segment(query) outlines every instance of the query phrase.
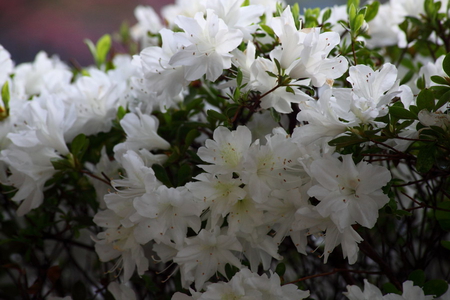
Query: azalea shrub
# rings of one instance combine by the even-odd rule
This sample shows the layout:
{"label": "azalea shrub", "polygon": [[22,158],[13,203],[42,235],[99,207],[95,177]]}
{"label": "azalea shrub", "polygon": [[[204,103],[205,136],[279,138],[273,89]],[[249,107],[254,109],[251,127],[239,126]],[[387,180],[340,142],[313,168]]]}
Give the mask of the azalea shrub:
{"label": "azalea shrub", "polygon": [[15,65],[7,49],[0,46],[0,145],[1,186],[0,299],[203,299],[366,299],[449,300],[450,271],[450,17],[448,1],[392,0],[388,3],[348,1],[347,5],[321,9],[307,9],[273,0],[180,0],[157,13],[150,7],[138,6],[134,12],[138,21],[133,27],[122,26],[117,34],[103,36],[97,42],[85,41],[93,56],[93,64],[85,68],[40,51],[33,62]]}

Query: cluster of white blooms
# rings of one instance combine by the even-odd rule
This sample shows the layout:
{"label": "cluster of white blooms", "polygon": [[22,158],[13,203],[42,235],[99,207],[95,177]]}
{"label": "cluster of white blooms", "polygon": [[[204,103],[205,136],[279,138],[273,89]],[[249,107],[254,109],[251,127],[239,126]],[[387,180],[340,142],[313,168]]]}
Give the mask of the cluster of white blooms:
{"label": "cluster of white blooms", "polygon": [[[19,202],[18,215],[25,215],[42,204],[49,180],[56,174],[55,161],[72,158],[70,145],[79,134],[89,136],[110,131],[120,107],[127,109],[119,123],[124,135],[122,142],[113,146],[111,155],[103,148],[99,162],[89,162],[84,166],[93,175],[90,179],[96,190],[100,209],[92,219],[102,231],[92,238],[101,262],[117,261],[110,271],[123,270],[123,282],[129,282],[136,269],[140,277],[148,270],[150,257],[144,248],[151,248],[161,262],[176,264],[181,276],[181,286],[191,291],[191,296],[178,293],[171,299],[304,299],[310,294],[294,285],[281,285],[281,278],[270,270],[274,261],[283,259],[279,245],[290,238],[298,253],[305,254],[321,249],[325,264],[334,249],[341,244],[343,257],[352,265],[358,260],[358,244],[363,241],[357,227],[374,228],[380,211],[390,200],[383,189],[393,177],[386,166],[362,159],[355,161],[351,154],[340,155],[327,143],[358,127],[380,130],[387,125],[382,121],[395,101],[404,108],[417,104],[411,86],[401,84],[395,64],[386,63],[375,69],[355,61],[354,65],[336,50],[341,43],[342,29],[337,21],[347,18],[347,12],[340,7],[334,7],[329,20],[334,31],[323,32],[321,27],[305,28],[290,6],[277,5],[275,0],[210,0],[178,1],[162,10],[163,21],[151,7],[137,7],[136,14],[139,24],[132,28],[132,35],[144,48],[135,56],[117,55],[112,62],[114,68],[106,69],[90,67],[75,75],[65,63],[42,52],[37,55],[34,62],[14,66],[7,51],[0,46],[0,85],[4,99],[0,99],[0,182],[17,190],[12,200]],[[250,101],[238,109],[251,109],[245,124],[231,120],[232,126],[208,127],[189,149],[203,162],[196,166],[200,171],[180,186],[167,186],[156,173],[157,168],[163,166],[174,152],[170,141],[158,132],[160,121],[155,115],[182,108],[191,88],[195,84],[214,91],[231,103],[236,90]],[[392,1],[381,5],[379,15],[368,24],[368,46],[406,45],[405,35],[397,27],[408,16],[421,14],[409,6],[413,1]],[[404,282],[404,295],[384,295],[366,280],[364,293],[357,286],[349,286],[346,295],[349,299],[433,299],[410,282]],[[418,116],[421,125],[450,129],[450,119],[443,109],[439,112],[419,111]],[[425,64],[419,72],[428,87],[432,86],[431,75],[444,75],[441,57],[434,63]],[[135,299],[134,292],[127,286],[114,283],[108,288],[117,299]],[[399,136],[417,137],[416,121],[398,131]],[[386,146],[398,151],[405,149],[410,141],[396,140]],[[203,113],[186,117],[193,122],[205,119]],[[227,264],[237,270],[232,278],[227,278]],[[209,283],[213,276],[226,278],[228,282]],[[110,179],[109,185],[94,178]],[[207,105],[214,113],[221,109]],[[261,265],[266,274],[258,275]]]}
{"label": "cluster of white blooms", "polygon": [[309,296],[309,292],[299,290],[295,285],[291,284],[280,286],[280,277],[275,273],[271,273],[270,279],[266,274],[260,276],[247,269],[243,269],[236,273],[230,281],[226,283],[222,282],[209,284],[203,293],[197,292],[191,290],[192,296],[188,296],[181,293],[175,293],[171,300],[188,300],[231,299],[245,299],[254,300],[259,299],[270,300],[274,299],[297,300],[305,299]]}
{"label": "cluster of white blooms", "polygon": [[[3,120],[1,124],[0,138],[2,147],[0,158],[4,167],[0,176],[2,183],[14,187],[18,190],[12,200],[22,202],[18,211],[18,215],[23,215],[42,204],[44,185],[56,172],[52,164],[53,160],[65,157],[69,154],[68,144],[79,134],[91,135],[110,130],[119,106],[126,105],[126,96],[127,84],[130,74],[130,58],[119,56],[115,59],[116,69],[106,72],[93,68],[87,70],[88,74],[74,78],[70,68],[56,57],[49,58],[46,53],[40,51],[34,62],[14,66],[6,49],[0,48],[0,55],[2,59],[1,75],[3,90],[8,99],[2,99]],[[7,167],[10,172],[5,172]]]}
{"label": "cluster of white blooms", "polygon": [[414,285],[413,281],[405,281],[402,286],[403,292],[401,295],[393,293],[390,293],[383,296],[383,295],[379,288],[374,285],[370,283],[365,279],[364,282],[364,292],[359,287],[355,286],[347,286],[348,291],[344,293],[348,299],[353,300],[429,300],[433,299],[444,300],[450,299],[450,293],[449,291],[440,297],[436,298],[432,295],[425,295],[423,290],[418,286]]}

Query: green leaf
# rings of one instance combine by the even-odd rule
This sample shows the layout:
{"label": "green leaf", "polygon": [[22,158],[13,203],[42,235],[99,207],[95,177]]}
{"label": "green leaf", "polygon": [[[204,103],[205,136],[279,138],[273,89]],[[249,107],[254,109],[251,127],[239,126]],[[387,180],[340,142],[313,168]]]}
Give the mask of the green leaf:
{"label": "green leaf", "polygon": [[275,17],[280,16],[282,15],[283,11],[283,4],[281,2],[277,2],[276,5],[276,10]]}
{"label": "green leaf", "polygon": [[418,89],[423,90],[425,87],[425,79],[423,75],[421,78],[420,76],[417,80],[417,83],[416,84]]}
{"label": "green leaf", "polygon": [[274,58],[274,61],[277,68],[278,74],[282,74],[282,68],[280,62],[279,63],[278,59]]}
{"label": "green leaf", "polygon": [[331,16],[332,12],[331,8],[328,8],[328,10],[327,8],[323,14],[322,19],[322,24],[324,24]]}
{"label": "green leaf", "polygon": [[424,271],[420,269],[419,269],[410,273],[410,274],[407,279],[413,281],[414,285],[421,287],[425,284],[425,281],[426,279]]}
{"label": "green leaf", "polygon": [[409,70],[405,75],[400,82],[400,85],[406,84],[408,82],[412,79],[415,74],[416,73],[412,70]]}
{"label": "green leaf", "polygon": [[419,110],[426,109],[431,112],[435,106],[435,99],[433,91],[429,89],[424,89],[418,94],[417,99],[417,106]]}
{"label": "green leaf", "polygon": [[443,66],[442,64],[444,72],[449,76],[450,76],[450,53],[448,53],[445,57],[443,61]]}
{"label": "green leaf", "polygon": [[273,37],[275,34],[272,28],[264,24],[261,24],[260,26],[268,35]]}
{"label": "green leaf", "polygon": [[185,107],[186,111],[190,112],[192,110],[198,108],[198,109],[202,106],[203,102],[203,99],[201,98],[195,98],[188,102],[187,102]]}
{"label": "green leaf", "polygon": [[108,34],[104,34],[98,41],[96,46],[97,60],[97,65],[99,66],[105,63],[107,55],[110,50],[112,44],[111,40],[111,36]]}
{"label": "green leaf", "polygon": [[146,289],[151,292],[155,293],[160,292],[160,290],[156,284],[154,279],[150,278],[150,276],[146,275],[142,275],[141,279],[142,278],[144,280]]}
{"label": "green leaf", "polygon": [[275,122],[279,123],[281,120],[281,114],[277,112],[274,108],[270,108],[270,113],[273,118]]}
{"label": "green leaf", "polygon": [[236,80],[238,88],[239,86],[240,88],[242,84],[243,74],[240,68],[238,68]]}
{"label": "green leaf", "polygon": [[441,245],[445,248],[449,250],[450,250],[450,241],[441,241]]}
{"label": "green leaf", "polygon": [[294,95],[295,95],[295,93],[294,89],[290,86],[286,86],[286,92],[291,93]]}
{"label": "green leaf", "polygon": [[153,163],[152,168],[155,173],[155,177],[165,185],[168,187],[173,187],[173,186],[169,177],[164,167],[158,164],[154,164]]}
{"label": "green leaf", "polygon": [[199,136],[200,136],[200,132],[196,129],[191,129],[186,136],[185,140],[185,144],[187,147],[191,146],[194,140]]}
{"label": "green leaf", "polygon": [[119,106],[118,110],[117,111],[116,117],[118,121],[122,120],[124,116],[125,116],[127,112],[125,108],[123,106]]}
{"label": "green leaf", "polygon": [[238,269],[235,267],[227,263],[225,266],[225,273],[227,274],[223,274],[227,276],[227,278],[231,278],[236,274],[239,269]]}
{"label": "green leaf", "polygon": [[242,7],[249,6],[250,4],[250,0],[244,0],[244,1],[241,6]]}
{"label": "green leaf", "polygon": [[211,109],[207,111],[207,116],[213,119],[213,120],[217,120],[225,122],[229,121],[228,120],[228,118],[224,115],[223,114]]}
{"label": "green leaf", "polygon": [[434,75],[436,76],[431,76],[431,80],[435,83],[443,85],[450,85],[450,83],[444,78],[440,76],[438,76]]}
{"label": "green leaf", "polygon": [[72,288],[72,299],[75,300],[86,300],[88,297],[85,285],[81,281],[77,281]]}
{"label": "green leaf", "polygon": [[69,170],[73,169],[73,165],[68,159],[52,158],[51,157],[51,162],[54,169],[57,170]]}
{"label": "green leaf", "polygon": [[425,0],[424,3],[424,9],[426,13],[428,16],[432,16],[433,15],[434,7],[434,3],[433,5],[434,0]]}
{"label": "green leaf", "polygon": [[329,142],[328,144],[331,146],[335,146],[339,148],[340,148],[352,145],[359,144],[365,141],[365,140],[355,135],[345,135],[347,136],[342,136],[334,139]]}
{"label": "green leaf", "polygon": [[78,134],[73,140],[71,144],[71,152],[79,161],[82,158],[85,152],[89,146],[89,141],[84,134]]}
{"label": "green leaf", "polygon": [[385,283],[382,288],[385,293],[392,293],[401,295],[402,294],[392,283],[388,282],[389,283]]}
{"label": "green leaf", "polygon": [[396,106],[393,106],[389,107],[389,113],[394,117],[400,119],[417,119],[417,115],[409,111],[404,108]]}
{"label": "green leaf", "polygon": [[192,179],[192,170],[190,166],[186,164],[182,164],[179,169],[177,175],[177,186],[182,186]]}
{"label": "green leaf", "polygon": [[275,270],[275,274],[276,272],[280,277],[284,276],[284,275],[286,271],[286,265],[283,263],[279,263],[276,268]]}
{"label": "green leaf", "polygon": [[358,14],[354,20],[352,25],[352,22],[350,25],[352,29],[353,27],[353,31],[357,31],[361,28],[364,23],[364,14]]}
{"label": "green leaf", "polygon": [[351,4],[349,8],[349,13],[348,11],[349,17],[350,27],[353,32],[354,30],[354,21],[356,17],[356,8],[354,4]]}
{"label": "green leaf", "polygon": [[3,101],[4,107],[0,107],[0,121],[3,120],[9,116],[9,107],[10,95],[9,84],[7,80],[3,85],[1,91],[1,100]]}
{"label": "green leaf", "polygon": [[408,211],[402,210],[395,210],[395,212],[394,212],[396,216],[402,217],[407,216],[412,216],[412,213]]}
{"label": "green leaf", "polygon": [[442,95],[437,102],[434,108],[434,111],[436,111],[444,105],[449,102],[450,102],[450,89]]}
{"label": "green leaf", "polygon": [[360,4],[360,1],[358,0],[347,0],[347,12],[349,13],[350,8],[352,5],[356,8],[358,8]]}
{"label": "green leaf", "polygon": [[445,201],[447,202],[442,202],[438,203],[438,207],[435,211],[436,220],[438,221],[441,228],[447,231],[450,231],[450,201]]}
{"label": "green leaf", "polygon": [[85,39],[84,42],[88,47],[90,51],[92,56],[93,56],[95,63],[97,63],[98,59],[96,46],[94,44],[91,40],[87,39]]}
{"label": "green leaf", "polygon": [[448,284],[445,280],[439,279],[434,279],[429,281],[424,284],[423,289],[425,295],[436,295],[434,296],[439,297],[442,295],[446,292],[448,288]]}
{"label": "green leaf", "polygon": [[291,6],[291,10],[295,24],[296,28],[299,29],[300,29],[300,10],[299,5],[300,4],[296,3],[295,4]]}
{"label": "green leaf", "polygon": [[367,10],[365,16],[365,21],[368,22],[374,19],[378,13],[380,4],[378,1],[375,1],[368,5],[367,6]]}
{"label": "green leaf", "polygon": [[416,168],[418,172],[422,173],[426,173],[431,170],[435,162],[435,147],[433,144],[432,146],[422,147],[420,150],[419,154],[417,155]]}
{"label": "green leaf", "polygon": [[233,100],[236,102],[240,102],[237,100],[239,100],[241,95],[241,91],[239,87],[236,87],[233,93]]}
{"label": "green leaf", "polygon": [[271,77],[278,78],[278,75],[272,72],[268,71],[265,72]]}

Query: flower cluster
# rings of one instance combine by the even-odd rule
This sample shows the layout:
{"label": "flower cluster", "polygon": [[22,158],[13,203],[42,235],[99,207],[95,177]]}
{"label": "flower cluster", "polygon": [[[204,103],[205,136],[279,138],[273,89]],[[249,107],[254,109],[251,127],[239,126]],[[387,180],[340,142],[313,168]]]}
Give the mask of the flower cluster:
{"label": "flower cluster", "polygon": [[[361,8],[358,0],[350,0],[346,6],[304,10],[271,0],[181,0],[162,9],[161,17],[150,7],[136,7],[137,25],[121,35],[124,48],[141,48],[137,54],[114,54],[110,35],[105,35],[95,44],[87,42],[97,66],[71,70],[67,64],[41,51],[33,62],[14,65],[7,50],[0,46],[0,183],[8,194],[0,220],[5,220],[5,241],[20,245],[31,243],[34,252],[5,268],[17,268],[25,275],[31,264],[19,267],[23,259],[34,262],[42,260],[35,284],[26,291],[56,299],[64,294],[63,281],[78,288],[83,280],[92,285],[75,299],[111,295],[116,299],[135,299],[166,294],[173,299],[293,299],[343,297],[354,299],[448,299],[447,284],[441,277],[448,272],[449,227],[450,123],[448,108],[450,96],[450,18],[447,3],[424,0],[421,7],[412,7],[413,1],[371,2]],[[89,265],[78,280],[59,274],[65,263],[78,271]],[[341,279],[320,283],[323,287],[303,282],[340,273]],[[391,288],[385,296],[361,274],[381,284],[390,282]],[[87,254],[74,254],[69,247],[81,247]],[[100,259],[102,267],[84,258]],[[29,228],[22,230],[10,229],[12,224]],[[65,254],[55,259],[55,253],[65,250]],[[356,283],[365,283],[363,292]]]}

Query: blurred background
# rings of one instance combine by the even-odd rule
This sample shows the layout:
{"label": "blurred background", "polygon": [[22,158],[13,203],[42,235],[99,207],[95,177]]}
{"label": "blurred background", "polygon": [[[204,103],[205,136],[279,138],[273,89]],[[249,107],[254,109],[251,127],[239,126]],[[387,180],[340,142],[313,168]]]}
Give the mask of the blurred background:
{"label": "blurred background", "polygon": [[[9,51],[16,64],[32,61],[37,53],[42,49],[50,55],[56,54],[63,60],[67,62],[71,59],[76,59],[80,65],[84,66],[94,63],[87,47],[84,43],[84,39],[89,39],[95,42],[104,34],[118,32],[123,21],[127,21],[130,26],[137,22],[134,16],[134,8],[138,5],[151,5],[158,13],[162,6],[174,2],[174,0],[0,0],[0,44]],[[301,9],[305,8],[322,7],[346,3],[346,0],[292,0],[287,2],[291,4],[298,2]]]}

